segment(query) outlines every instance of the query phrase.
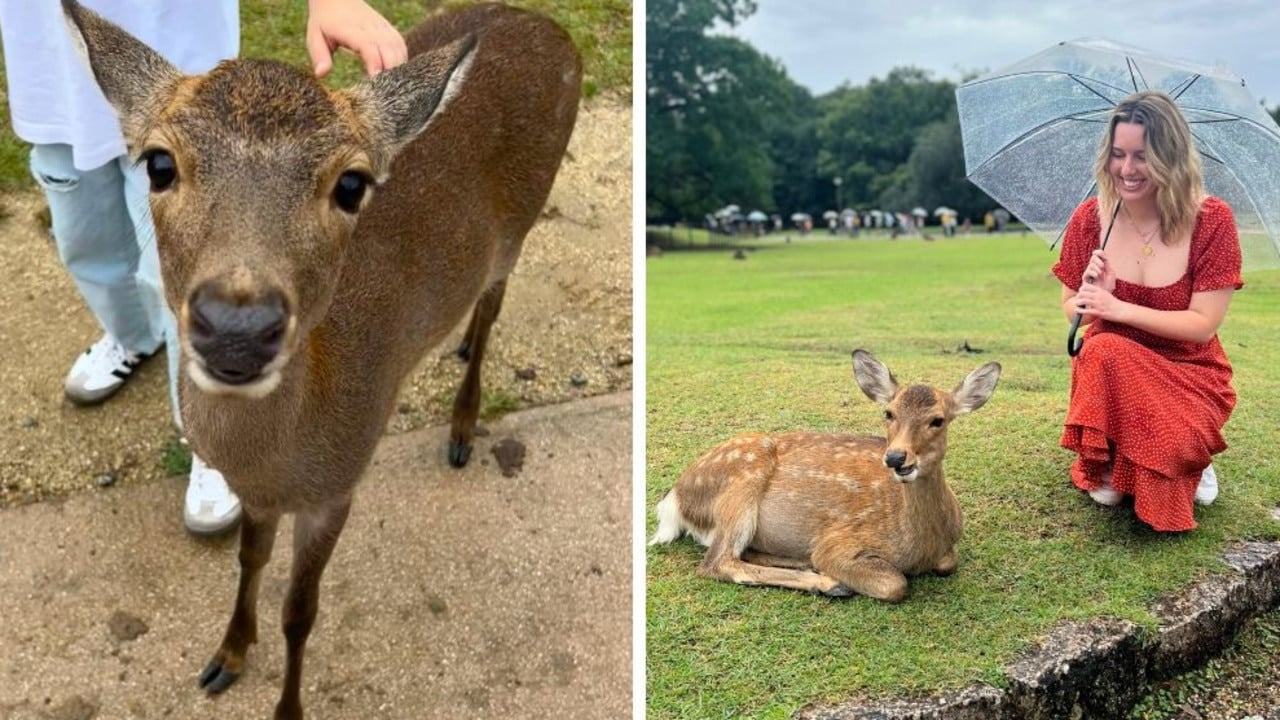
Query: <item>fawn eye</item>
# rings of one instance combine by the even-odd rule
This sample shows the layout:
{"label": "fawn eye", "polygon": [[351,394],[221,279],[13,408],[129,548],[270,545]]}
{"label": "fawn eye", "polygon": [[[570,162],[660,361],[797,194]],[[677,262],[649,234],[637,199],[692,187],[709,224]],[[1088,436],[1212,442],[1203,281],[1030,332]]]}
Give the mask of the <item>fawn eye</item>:
{"label": "fawn eye", "polygon": [[339,178],[333,192],[334,202],[345,212],[354,214],[359,210],[361,202],[366,194],[370,179],[364,174],[354,171],[346,171]]}
{"label": "fawn eye", "polygon": [[929,424],[930,428],[941,428],[945,423],[945,419],[940,417],[931,420]]}
{"label": "fawn eye", "polygon": [[150,188],[152,192],[161,192],[172,186],[177,178],[177,168],[173,157],[169,152],[162,150],[152,150],[145,154],[146,169],[150,182]]}
{"label": "fawn eye", "polygon": [[886,410],[884,414],[885,419],[887,422],[891,422],[895,420],[895,417],[892,411]]}

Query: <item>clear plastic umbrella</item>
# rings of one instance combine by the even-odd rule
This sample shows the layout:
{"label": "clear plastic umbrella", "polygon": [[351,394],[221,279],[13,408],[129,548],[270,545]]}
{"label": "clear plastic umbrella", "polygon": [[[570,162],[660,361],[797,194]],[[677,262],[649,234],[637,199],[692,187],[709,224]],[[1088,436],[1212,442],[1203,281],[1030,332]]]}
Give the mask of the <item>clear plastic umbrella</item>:
{"label": "clear plastic umbrella", "polygon": [[1022,61],[959,86],[957,96],[967,175],[980,188],[1055,246],[1077,204],[1096,192],[1092,167],[1110,110],[1132,92],[1147,89],[1161,90],[1172,96],[1189,123],[1201,158],[1207,192],[1230,203],[1236,218],[1247,268],[1280,266],[1280,129],[1239,77],[1222,68],[1212,68],[1099,39],[1088,38],[1059,44]]}

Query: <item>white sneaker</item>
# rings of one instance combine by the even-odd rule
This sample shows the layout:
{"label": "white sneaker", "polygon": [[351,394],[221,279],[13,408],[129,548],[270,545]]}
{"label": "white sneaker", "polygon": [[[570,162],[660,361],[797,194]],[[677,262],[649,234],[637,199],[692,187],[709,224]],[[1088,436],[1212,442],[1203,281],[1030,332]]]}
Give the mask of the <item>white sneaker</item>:
{"label": "white sneaker", "polygon": [[90,405],[103,402],[120,389],[129,378],[136,367],[149,356],[128,351],[111,334],[105,334],[102,338],[78,357],[64,381],[65,393],[69,400],[78,405]]}
{"label": "white sneaker", "polygon": [[1089,496],[1096,502],[1105,506],[1114,506],[1120,504],[1123,499],[1123,493],[1116,490],[1108,483],[1095,490],[1088,492]]}
{"label": "white sneaker", "polygon": [[1122,502],[1124,495],[1113,487],[1111,483],[1111,473],[1108,469],[1103,476],[1103,484],[1097,489],[1088,492],[1089,496],[1096,502],[1105,506],[1115,506]]}
{"label": "white sneaker", "polygon": [[241,511],[240,501],[227,485],[222,474],[209,466],[193,453],[191,471],[184,503],[184,524],[189,532],[199,535],[217,535],[233,528],[240,519]]}
{"label": "white sneaker", "polygon": [[1200,505],[1207,506],[1213,503],[1218,495],[1218,485],[1216,473],[1211,463],[1204,470],[1194,496],[1194,502]]}

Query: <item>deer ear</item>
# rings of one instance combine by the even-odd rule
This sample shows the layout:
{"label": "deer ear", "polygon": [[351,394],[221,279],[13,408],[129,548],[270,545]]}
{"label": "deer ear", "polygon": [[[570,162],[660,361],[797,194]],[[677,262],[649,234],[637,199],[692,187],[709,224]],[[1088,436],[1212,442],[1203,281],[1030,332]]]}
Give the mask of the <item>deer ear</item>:
{"label": "deer ear", "polygon": [[180,79],[182,75],[175,67],[150,48],[114,24],[94,12],[83,7],[75,0],[61,0],[64,16],[72,44],[87,62],[99,87],[108,101],[116,110],[127,138],[153,115],[158,104],[155,100],[156,94]]}
{"label": "deer ear", "polygon": [[896,393],[898,386],[896,379],[888,369],[869,352],[860,349],[853,351],[853,370],[856,382],[866,395],[873,401],[882,406],[888,405]]}
{"label": "deer ear", "polygon": [[979,408],[987,402],[996,387],[1002,368],[998,363],[991,362],[984,365],[969,373],[966,377],[952,392],[952,398],[956,406],[957,415],[971,412]]}
{"label": "deer ear", "polygon": [[432,119],[443,110],[465,82],[477,47],[476,35],[469,35],[448,45],[418,55],[398,67],[382,72],[347,91],[372,132],[376,141],[382,145],[390,156],[428,127]]}

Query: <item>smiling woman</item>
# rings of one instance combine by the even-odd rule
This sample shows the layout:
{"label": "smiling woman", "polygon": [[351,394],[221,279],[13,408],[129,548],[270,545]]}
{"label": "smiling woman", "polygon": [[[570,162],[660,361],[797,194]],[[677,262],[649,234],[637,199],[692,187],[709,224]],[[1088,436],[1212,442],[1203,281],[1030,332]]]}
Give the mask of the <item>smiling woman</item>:
{"label": "smiling woman", "polygon": [[[1236,402],[1230,367],[1217,335],[1234,291],[1242,287],[1240,246],[1230,206],[1216,198],[1205,196],[1199,160],[1188,125],[1172,99],[1164,93],[1149,91],[1134,94],[1115,107],[1101,142],[1095,170],[1099,194],[1081,204],[1067,228],[1060,260],[1052,270],[1062,282],[1062,309],[1069,319],[1079,313],[1090,326],[1082,352],[1073,360],[1071,401],[1061,444],[1079,455],[1070,470],[1073,483],[1103,505],[1116,505],[1127,495],[1133,496],[1138,517],[1159,531],[1193,530],[1193,501],[1209,505],[1217,495],[1217,481],[1210,457],[1227,449],[1221,431]],[[1106,249],[1096,249],[1100,237],[1111,237]]]}

